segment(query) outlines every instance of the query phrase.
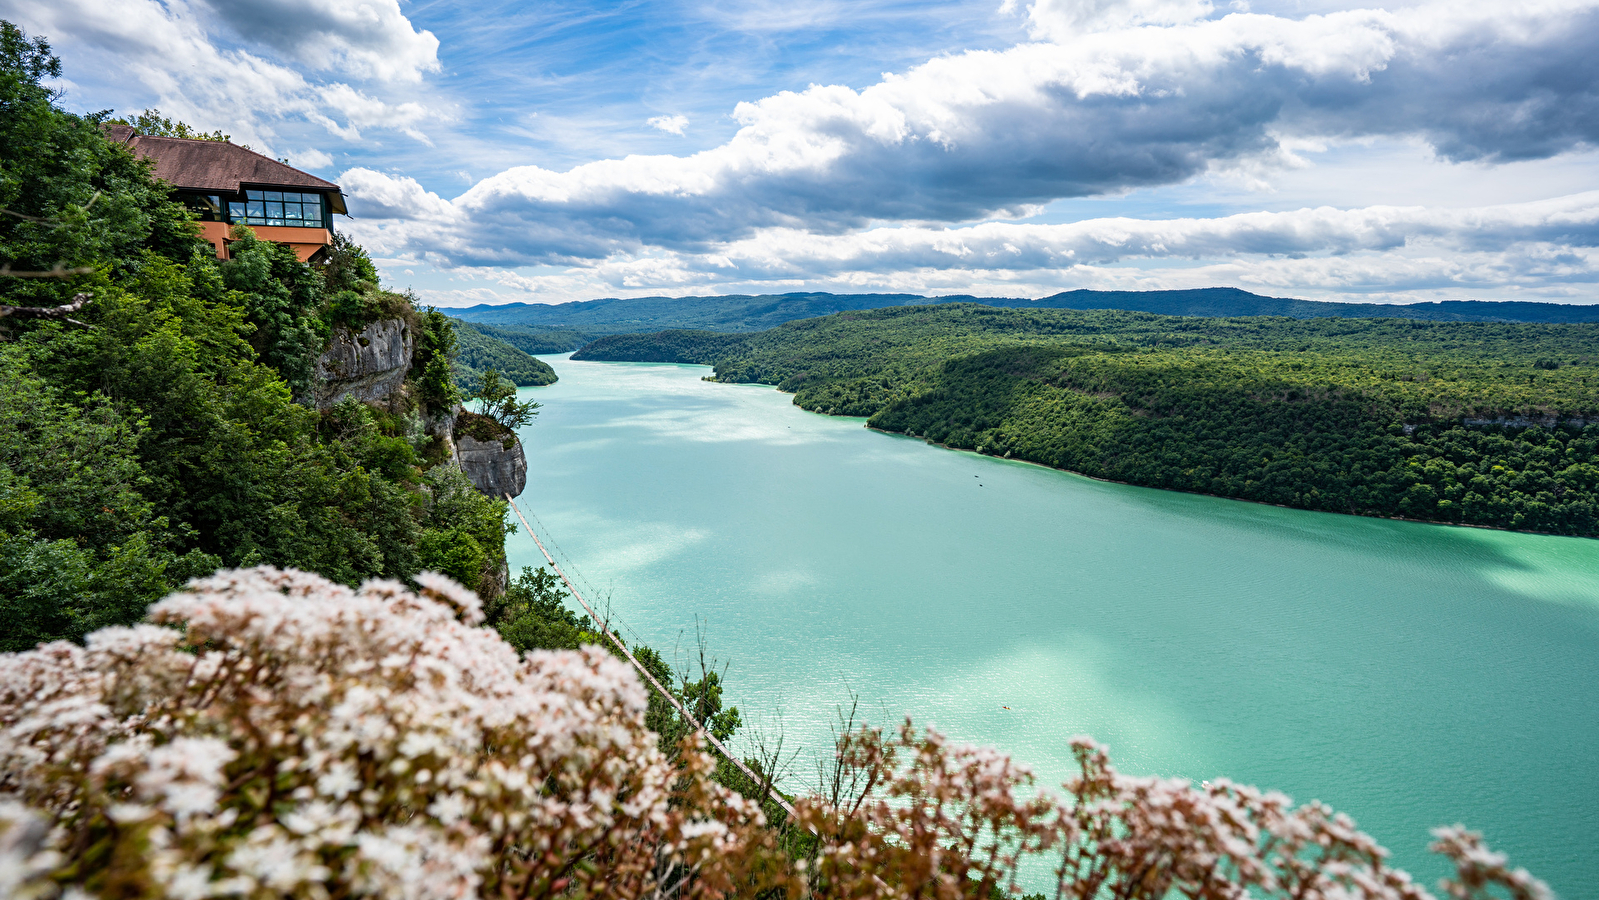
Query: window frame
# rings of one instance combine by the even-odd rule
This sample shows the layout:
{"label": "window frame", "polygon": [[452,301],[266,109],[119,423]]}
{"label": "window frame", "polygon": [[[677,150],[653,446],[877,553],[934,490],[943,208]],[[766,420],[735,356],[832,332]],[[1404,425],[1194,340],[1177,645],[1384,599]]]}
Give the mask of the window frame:
{"label": "window frame", "polygon": [[189,211],[200,216],[200,221],[209,222],[228,222],[226,202],[222,199],[225,194],[191,190],[177,191],[175,199]]}
{"label": "window frame", "polygon": [[227,222],[263,227],[318,228],[331,230],[329,204],[326,192],[295,190],[268,190],[265,186],[243,188],[239,193],[232,196],[227,204]]}

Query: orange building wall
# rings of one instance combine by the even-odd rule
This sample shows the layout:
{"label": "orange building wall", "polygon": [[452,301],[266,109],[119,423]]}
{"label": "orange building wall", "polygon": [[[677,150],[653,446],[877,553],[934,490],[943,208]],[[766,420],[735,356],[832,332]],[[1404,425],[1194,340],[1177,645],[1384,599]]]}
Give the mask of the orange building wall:
{"label": "orange building wall", "polygon": [[[331,242],[331,235],[328,229],[278,226],[250,226],[258,239],[288,245],[301,261],[305,261]],[[200,222],[201,236],[215,247],[217,259],[227,259],[226,244],[229,224],[220,222]]]}

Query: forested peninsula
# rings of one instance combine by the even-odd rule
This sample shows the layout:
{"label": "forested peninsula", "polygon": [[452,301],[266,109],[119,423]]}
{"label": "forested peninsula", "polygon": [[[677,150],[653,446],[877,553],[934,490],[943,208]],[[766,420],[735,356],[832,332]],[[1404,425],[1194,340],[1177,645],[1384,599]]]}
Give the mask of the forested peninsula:
{"label": "forested peninsula", "polygon": [[1599,531],[1599,325],[1428,321],[1411,319],[1164,316],[1130,311],[1019,310],[972,304],[880,308],[797,321],[751,335],[679,330],[601,338],[573,355],[575,359],[679,362],[713,365],[715,381],[775,384],[808,411],[868,417],[868,426],[948,446],[1065,469],[1099,478],[1307,509],[1586,536]]}
{"label": "forested peninsula", "polygon": [[557,379],[555,372],[547,363],[529,355],[533,352],[561,352],[567,349],[526,351],[481,329],[463,321],[452,319],[458,350],[453,362],[453,372],[456,383],[468,391],[475,391],[481,386],[485,372],[492,369],[518,387],[542,386],[554,383]]}

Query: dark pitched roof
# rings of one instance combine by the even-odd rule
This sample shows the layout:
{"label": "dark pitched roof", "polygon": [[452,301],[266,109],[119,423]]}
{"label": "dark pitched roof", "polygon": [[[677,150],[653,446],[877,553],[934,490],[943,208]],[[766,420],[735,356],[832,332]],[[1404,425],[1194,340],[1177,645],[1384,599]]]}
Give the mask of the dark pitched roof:
{"label": "dark pitched roof", "polygon": [[204,191],[239,192],[242,185],[282,187],[340,193],[338,185],[229,142],[162,137],[139,134],[127,125],[105,125],[104,132],[110,140],[126,144],[139,156],[152,159],[155,164],[154,175],[178,188]]}
{"label": "dark pitched roof", "polygon": [[339,191],[337,185],[242,147],[226,142],[134,135],[128,143],[138,155],[155,159],[155,176],[179,188],[236,192],[244,184],[307,188],[322,191]]}

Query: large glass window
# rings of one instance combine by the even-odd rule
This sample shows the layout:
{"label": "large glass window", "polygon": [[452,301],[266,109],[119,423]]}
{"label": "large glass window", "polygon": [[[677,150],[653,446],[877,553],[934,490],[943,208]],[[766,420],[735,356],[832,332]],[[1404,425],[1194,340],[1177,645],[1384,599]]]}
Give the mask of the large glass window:
{"label": "large glass window", "polygon": [[186,208],[196,213],[201,221],[223,221],[221,199],[219,195],[212,195],[188,193],[180,193],[179,198]]}
{"label": "large glass window", "polygon": [[245,203],[229,203],[230,218],[234,221],[252,225],[303,227],[324,227],[323,195],[316,193],[247,190]]}

